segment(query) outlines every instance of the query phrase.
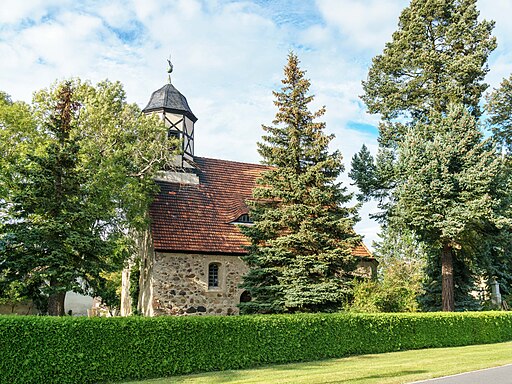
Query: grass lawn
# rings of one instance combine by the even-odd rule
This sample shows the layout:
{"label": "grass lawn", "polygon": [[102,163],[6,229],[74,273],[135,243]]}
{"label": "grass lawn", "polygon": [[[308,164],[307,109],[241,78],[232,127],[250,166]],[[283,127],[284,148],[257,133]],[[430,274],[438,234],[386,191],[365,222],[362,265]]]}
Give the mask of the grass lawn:
{"label": "grass lawn", "polygon": [[218,384],[223,383],[284,383],[303,384],[346,383],[360,384],[379,383],[404,383],[508,364],[512,363],[512,342],[505,343],[449,348],[419,350],[359,356],[313,362],[270,366],[256,369],[216,372],[134,382],[128,383],[160,384],[183,383],[193,384],[200,383]]}

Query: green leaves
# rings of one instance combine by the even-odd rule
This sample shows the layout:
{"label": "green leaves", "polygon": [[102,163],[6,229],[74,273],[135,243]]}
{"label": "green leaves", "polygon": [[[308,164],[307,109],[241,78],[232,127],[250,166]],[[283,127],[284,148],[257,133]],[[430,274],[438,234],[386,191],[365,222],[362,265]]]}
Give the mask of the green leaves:
{"label": "green leaves", "polygon": [[493,90],[487,97],[486,109],[490,116],[489,121],[493,133],[493,137],[497,140],[499,144],[504,145],[510,154],[512,147],[512,75],[507,79],[503,80],[498,89]]}
{"label": "green leaves", "polygon": [[[488,70],[487,61],[490,54],[496,47],[496,39],[492,36],[493,22],[479,19],[476,0],[412,0],[400,16],[398,28],[382,53],[374,58],[367,80],[363,82],[364,94],[362,98],[371,113],[378,113],[383,118],[379,127],[379,150],[375,161],[366,153],[362,152],[354,157],[352,176],[362,193],[361,199],[376,198],[383,211],[375,216],[385,224],[412,230],[419,239],[440,252],[443,247],[450,250],[447,255],[461,249],[473,258],[483,258],[480,245],[508,225],[507,197],[502,186],[508,178],[503,164],[490,141],[483,141],[478,119],[481,115],[480,102],[487,85],[483,82]],[[488,108],[499,141],[506,141],[506,96],[508,86],[505,81],[502,89],[491,96]],[[451,285],[450,278],[446,274],[445,285]],[[429,276],[432,281],[440,280],[435,276]],[[445,263],[442,269],[451,270]]]}
{"label": "green leaves", "polygon": [[270,364],[337,358],[353,355],[437,347],[448,347],[509,341],[512,336],[512,315],[504,312],[482,312],[484,313],[428,314],[309,314],[223,317],[219,316],[177,318],[173,317],[147,318],[138,317],[122,318],[60,318],[25,316],[0,316],[0,383],[77,383],[120,382],[129,380],[165,377],[198,372],[246,368]]}
{"label": "green leaves", "polygon": [[486,220],[492,221],[495,214],[493,210],[494,200],[493,186],[503,164],[493,149],[488,147],[486,142],[481,142],[481,134],[473,117],[462,108],[455,108],[449,111],[448,116],[432,119],[429,124],[419,124],[409,131],[399,153],[399,175],[402,182],[397,188],[394,195],[397,201],[396,216],[428,242],[447,241],[463,245],[475,235],[474,231]]}
{"label": "green leaves", "polygon": [[56,84],[35,94],[33,104],[14,103],[3,93],[0,98],[0,126],[1,146],[5,155],[0,161],[1,232],[0,237],[0,271],[8,267],[19,275],[8,275],[27,283],[32,297],[72,290],[88,292],[90,288],[98,288],[105,285],[105,274],[121,268],[125,258],[133,252],[133,245],[129,238],[130,231],[147,228],[146,212],[156,187],[152,180],[154,173],[171,163],[173,143],[166,139],[166,128],[156,118],[143,115],[138,107],[126,103],[124,90],[121,84],[104,81],[95,86],[76,79]]}

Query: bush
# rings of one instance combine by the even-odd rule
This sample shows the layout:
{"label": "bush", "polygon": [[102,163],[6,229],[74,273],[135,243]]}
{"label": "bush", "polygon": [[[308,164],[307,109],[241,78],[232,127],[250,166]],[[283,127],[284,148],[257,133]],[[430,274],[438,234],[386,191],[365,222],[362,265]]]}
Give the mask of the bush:
{"label": "bush", "polygon": [[204,371],[246,368],[264,364],[283,363],[339,357],[357,354],[376,353],[432,347],[444,347],[499,342],[512,340],[512,314],[485,311],[480,313],[374,314],[310,314],[224,317],[96,318],[68,318],[0,316],[0,383],[91,383],[160,377]]}
{"label": "bush", "polygon": [[350,310],[356,312],[366,312],[370,313],[381,312],[416,312],[418,309],[417,296],[419,291],[417,285],[412,285],[409,280],[395,281],[385,277],[382,281],[366,280],[354,282],[353,299],[349,307]]}

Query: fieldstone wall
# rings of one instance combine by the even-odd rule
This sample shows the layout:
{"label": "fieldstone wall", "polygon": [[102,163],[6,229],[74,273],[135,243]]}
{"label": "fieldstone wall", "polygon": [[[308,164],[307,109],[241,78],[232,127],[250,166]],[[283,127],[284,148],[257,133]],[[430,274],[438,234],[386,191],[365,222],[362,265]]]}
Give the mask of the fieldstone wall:
{"label": "fieldstone wall", "polygon": [[[247,271],[247,266],[238,256],[193,254],[163,253],[155,252],[155,260],[152,272],[152,303],[153,315],[235,315],[239,313],[238,306],[243,289],[238,288],[243,276]],[[214,288],[208,288],[208,268],[211,263],[217,263],[219,267],[219,286]]]}
{"label": "fieldstone wall", "polygon": [[[236,315],[240,312],[237,306],[240,302],[240,297],[244,291],[238,287],[242,280],[243,275],[249,270],[246,265],[238,256],[218,255],[148,252],[143,259],[143,267],[141,273],[141,280],[139,302],[139,306],[141,313],[147,316],[172,315]],[[367,278],[372,278],[376,277],[377,262],[373,260],[362,260],[354,272],[355,275]],[[219,265],[219,286],[214,288],[208,286],[208,270],[211,263]]]}
{"label": "fieldstone wall", "polygon": [[376,260],[361,260],[358,264],[354,272],[354,275],[361,277],[372,279],[375,279],[377,276],[377,270],[378,264]]}

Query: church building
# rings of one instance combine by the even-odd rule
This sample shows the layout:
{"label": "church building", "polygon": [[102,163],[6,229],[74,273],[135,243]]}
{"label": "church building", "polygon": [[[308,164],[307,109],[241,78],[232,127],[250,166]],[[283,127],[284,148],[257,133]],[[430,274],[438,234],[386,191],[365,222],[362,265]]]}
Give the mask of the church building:
{"label": "church building", "polygon": [[[143,112],[158,114],[168,128],[168,135],[180,139],[182,147],[173,170],[162,171],[156,179],[160,190],[150,208],[150,231],[139,238],[139,248],[141,252],[141,270],[139,288],[138,312],[147,316],[170,315],[238,315],[238,303],[251,299],[250,295],[239,287],[247,267],[240,257],[246,253],[244,246],[250,244],[239,229],[239,225],[251,225],[248,208],[245,202],[251,198],[256,179],[268,166],[195,156],[194,149],[195,124],[198,120],[189,106],[186,98],[173,86],[170,81],[153,93]],[[377,262],[362,243],[353,250],[353,254],[361,258],[356,274],[369,277],[376,275]]]}

